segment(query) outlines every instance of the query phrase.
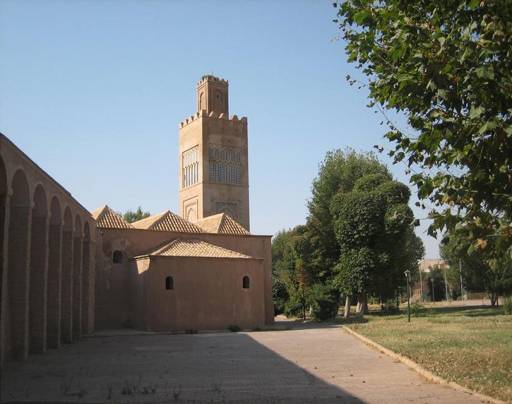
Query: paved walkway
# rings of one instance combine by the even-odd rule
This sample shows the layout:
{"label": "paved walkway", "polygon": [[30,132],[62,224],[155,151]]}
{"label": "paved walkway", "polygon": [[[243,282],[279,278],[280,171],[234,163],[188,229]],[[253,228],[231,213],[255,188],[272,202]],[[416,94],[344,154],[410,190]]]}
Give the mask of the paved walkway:
{"label": "paved walkway", "polygon": [[183,335],[139,335],[86,338],[78,344],[68,345],[43,355],[31,356],[27,362],[10,364],[2,379],[2,397],[4,401],[20,401],[79,402],[84,403],[169,402],[342,403],[476,403],[481,402],[469,395],[455,391],[450,388],[429,383],[405,366],[369,348],[337,327],[329,327],[260,332]]}

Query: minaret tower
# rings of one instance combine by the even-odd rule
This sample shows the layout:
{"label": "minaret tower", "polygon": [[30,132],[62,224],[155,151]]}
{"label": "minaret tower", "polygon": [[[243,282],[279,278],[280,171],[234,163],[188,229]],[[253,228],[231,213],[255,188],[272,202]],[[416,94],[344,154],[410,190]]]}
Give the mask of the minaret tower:
{"label": "minaret tower", "polygon": [[244,116],[241,120],[235,115],[229,118],[228,81],[209,75],[202,77],[197,86],[197,112],[180,124],[179,137],[179,177],[180,181],[179,210],[181,216],[193,222],[218,213],[226,213],[246,228],[250,230],[249,211],[248,159],[247,120]]}

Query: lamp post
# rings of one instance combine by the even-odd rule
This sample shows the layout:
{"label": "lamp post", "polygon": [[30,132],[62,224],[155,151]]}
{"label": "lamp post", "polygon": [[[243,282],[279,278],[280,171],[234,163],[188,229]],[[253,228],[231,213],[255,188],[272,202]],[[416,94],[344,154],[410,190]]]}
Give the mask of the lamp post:
{"label": "lamp post", "polygon": [[404,272],[405,278],[406,276],[407,290],[407,306],[408,318],[408,322],[410,322],[410,286],[409,282],[410,276],[410,272],[411,271],[407,270]]}
{"label": "lamp post", "polygon": [[435,296],[434,281],[433,277],[430,278],[430,279],[432,287],[432,302],[435,302]]}
{"label": "lamp post", "polygon": [[423,290],[422,275],[422,271],[420,266],[419,270],[420,286],[420,301],[422,302],[424,301],[423,294]]}
{"label": "lamp post", "polygon": [[449,290],[448,286],[446,270],[446,266],[444,266],[444,274],[445,292],[445,300],[448,301],[449,299]]}
{"label": "lamp post", "polygon": [[463,280],[462,277],[462,267],[461,260],[459,257],[459,268],[460,280],[460,284],[461,300],[464,300]]}

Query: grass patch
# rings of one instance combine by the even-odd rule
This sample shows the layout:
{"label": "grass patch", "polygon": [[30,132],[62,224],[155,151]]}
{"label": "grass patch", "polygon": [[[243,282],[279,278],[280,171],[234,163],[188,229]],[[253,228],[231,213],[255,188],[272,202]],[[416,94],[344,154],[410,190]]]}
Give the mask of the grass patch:
{"label": "grass patch", "polygon": [[504,314],[503,309],[487,308],[431,308],[423,312],[421,316],[411,318],[411,323],[407,323],[407,316],[403,314],[384,316],[376,314],[364,316],[367,322],[347,324],[351,328],[382,345],[415,361],[425,368],[444,378],[493,397],[512,402],[512,316]]}

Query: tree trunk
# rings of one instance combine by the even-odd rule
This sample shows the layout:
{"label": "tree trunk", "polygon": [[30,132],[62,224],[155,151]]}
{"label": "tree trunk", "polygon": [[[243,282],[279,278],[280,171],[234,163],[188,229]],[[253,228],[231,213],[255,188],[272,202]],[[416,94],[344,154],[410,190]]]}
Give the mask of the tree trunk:
{"label": "tree trunk", "polygon": [[363,316],[367,310],[367,303],[366,294],[364,293],[360,293],[358,296],[357,306],[356,310],[356,314],[359,316]]}
{"label": "tree trunk", "polygon": [[492,307],[497,307],[498,299],[497,293],[496,293],[493,291],[491,291],[489,295]]}
{"label": "tree trunk", "polygon": [[347,295],[345,301],[344,314],[344,318],[349,318],[350,316],[351,301],[351,297]]}

